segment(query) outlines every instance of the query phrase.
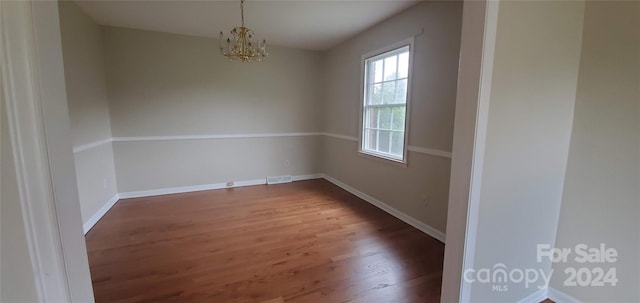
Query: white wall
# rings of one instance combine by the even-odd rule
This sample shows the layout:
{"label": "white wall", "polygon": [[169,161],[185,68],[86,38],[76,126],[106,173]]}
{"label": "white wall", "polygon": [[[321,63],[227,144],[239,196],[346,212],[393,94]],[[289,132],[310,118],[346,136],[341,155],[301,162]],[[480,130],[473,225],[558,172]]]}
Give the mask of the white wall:
{"label": "white wall", "polygon": [[280,134],[305,133],[301,135],[267,138],[203,139],[195,140],[163,140],[114,142],[115,160],[119,192],[127,192],[248,180],[263,179],[268,176],[288,174],[297,175],[318,173],[317,164],[319,137],[311,134],[320,130],[320,81],[321,53],[277,47],[270,48],[271,55],[264,62],[248,64],[229,60],[219,54],[218,42],[214,39],[119,28],[104,27],[104,37],[111,120],[113,136],[119,138],[142,137],[247,134]]}
{"label": "white wall", "polygon": [[91,217],[111,199],[117,194],[116,179],[114,165],[112,144],[108,142],[89,148],[81,147],[111,138],[111,129],[109,113],[109,104],[106,86],[101,28],[72,1],[60,1],[59,8],[66,86],[71,130],[73,143],[76,148],[74,157],[83,223],[89,221]]}
{"label": "white wall", "polygon": [[[570,262],[554,265],[555,272],[552,286],[584,302],[640,302],[640,224],[638,218],[640,211],[640,23],[640,3],[631,1],[622,2],[612,1],[600,2],[588,1],[586,7],[579,78],[569,158],[557,238],[555,246],[559,248],[575,248],[576,244],[584,243],[591,247],[598,247],[602,242],[608,247],[617,249],[619,256],[616,264],[580,264],[570,257]],[[615,267],[619,281],[615,287],[568,287],[563,285],[567,275],[563,272],[567,267],[582,268],[602,267],[606,271],[611,267]]]}
{"label": "white wall", "polygon": [[[416,36],[411,91],[409,138],[407,145],[422,148],[450,152],[452,143],[461,23],[462,2],[426,2],[416,5],[333,48],[326,54],[324,66],[324,132],[357,139],[359,128],[358,121],[360,106],[361,56],[417,34],[423,29],[424,33]],[[384,161],[359,155],[356,139],[328,137],[324,140],[324,149],[322,155],[322,171],[327,174],[363,192],[441,232],[445,232],[450,164],[450,158],[409,151],[407,168]]]}
{"label": "white wall", "polygon": [[[496,264],[505,264],[509,270],[530,268],[544,270],[547,274],[551,268],[550,262],[538,263],[536,259],[536,244],[543,243],[554,245],[570,139],[581,45],[584,2],[557,2],[553,1],[535,2],[503,1],[499,6],[487,129],[475,245],[467,252],[475,255],[472,267],[477,270],[484,268],[493,269]],[[509,290],[502,292],[492,290],[493,283],[472,283],[471,302],[515,302],[535,292],[543,280],[527,287],[522,283],[503,283]]]}

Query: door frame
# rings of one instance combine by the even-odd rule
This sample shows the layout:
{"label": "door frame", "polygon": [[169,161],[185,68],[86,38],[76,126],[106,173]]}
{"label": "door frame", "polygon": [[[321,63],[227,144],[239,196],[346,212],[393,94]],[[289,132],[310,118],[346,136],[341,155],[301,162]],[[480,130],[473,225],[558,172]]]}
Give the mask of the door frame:
{"label": "door frame", "polygon": [[69,124],[57,1],[0,1],[0,46],[2,107],[7,110],[7,117],[21,210],[26,233],[26,239],[36,291],[39,302],[93,302],[94,300],[82,227]]}
{"label": "door frame", "polygon": [[465,0],[464,2],[455,118],[451,168],[449,200],[448,207],[444,264],[441,297],[441,302],[471,302],[471,284],[464,280],[464,270],[473,267],[475,252],[475,242],[479,211],[479,205],[489,110],[489,103],[493,72],[493,64],[497,27],[499,0]]}

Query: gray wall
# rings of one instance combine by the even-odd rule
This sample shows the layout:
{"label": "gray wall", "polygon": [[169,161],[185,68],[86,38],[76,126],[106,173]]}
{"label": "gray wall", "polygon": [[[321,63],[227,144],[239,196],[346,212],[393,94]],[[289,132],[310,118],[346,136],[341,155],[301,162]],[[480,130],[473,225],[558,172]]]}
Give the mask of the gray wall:
{"label": "gray wall", "polygon": [[126,192],[259,179],[269,176],[286,174],[299,175],[318,173],[317,164],[319,137],[314,135],[255,138],[183,140],[157,140],[163,136],[185,136],[204,135],[310,133],[320,131],[319,103],[321,54],[317,52],[273,47],[267,61],[249,64],[228,60],[219,54],[217,39],[213,39],[111,27],[104,27],[104,36],[113,137],[156,137],[149,141],[136,140],[115,143],[115,160],[119,192]]}
{"label": "gray wall", "polygon": [[[551,269],[550,261],[537,263],[536,249],[538,242],[554,245],[569,147],[578,75],[584,8],[584,2],[565,1],[561,2],[503,1],[499,6],[487,129],[476,239],[475,252],[466,252],[475,254],[473,267],[477,270],[484,268],[493,269],[496,264],[506,264],[508,273],[511,269],[539,269],[548,274]],[[524,283],[507,282],[508,291],[501,292],[492,290],[493,283],[473,283],[471,290],[472,302],[515,302],[538,290],[537,286],[545,286],[541,279],[526,289]]]}
{"label": "gray wall", "polygon": [[[230,61],[218,54],[217,41],[213,39],[112,27],[99,27],[72,3],[62,3],[61,9],[65,62],[74,144],[82,150],[75,153],[80,192],[85,222],[117,192],[121,193],[259,179],[269,176],[286,174],[299,175],[326,173],[374,197],[440,231],[445,228],[450,158],[410,151],[407,167],[393,166],[381,161],[358,157],[355,152],[356,142],[316,134],[323,132],[357,137],[360,70],[360,55],[416,34],[423,28],[425,32],[416,38],[416,48],[409,146],[449,152],[451,147],[461,12],[461,3],[432,2],[418,5],[327,52],[317,52],[274,47],[266,62],[250,64]],[[264,134],[263,138],[194,139],[190,136]],[[115,142],[84,149],[84,145],[114,136]]]}
{"label": "gray wall", "polygon": [[[85,223],[116,191],[122,193],[260,179],[282,174],[301,175],[325,173],[371,196],[441,232],[445,231],[451,150],[461,24],[462,2],[423,2],[389,19],[326,52],[318,52],[272,47],[267,61],[252,64],[230,61],[219,54],[216,39],[112,27],[98,27],[72,3],[63,3],[61,10],[70,113],[76,147],[111,137],[115,141],[79,151],[75,155]],[[408,166],[401,166],[359,155],[354,137],[358,136],[360,61],[362,55],[416,34],[411,100]],[[241,135],[260,134],[260,138],[211,138],[211,136]],[[346,140],[318,133],[346,136]]]}
{"label": "gray wall", "polygon": [[[417,34],[424,28],[424,33],[415,37],[414,59],[410,111],[409,139],[406,145],[448,152],[451,152],[459,50],[462,6],[462,2],[423,2],[383,22],[328,51],[325,58],[324,120],[324,130],[328,133],[357,138],[359,130],[358,120],[360,107],[361,56]],[[322,155],[322,171],[327,174],[442,232],[445,230],[450,166],[450,158],[409,151],[407,167],[360,155],[357,140],[328,137],[324,139],[324,149]]]}
{"label": "gray wall", "polygon": [[[569,157],[556,245],[560,248],[575,248],[576,244],[584,243],[591,247],[598,247],[602,242],[608,247],[617,249],[619,256],[616,264],[578,264],[571,258],[569,263],[554,265],[555,273],[551,286],[569,294],[585,302],[640,302],[640,225],[638,218],[640,211],[640,98],[640,2],[594,2],[589,1],[586,5],[578,87]],[[615,267],[619,281],[615,287],[564,287],[566,276],[563,271],[568,267],[607,268]]]}
{"label": "gray wall", "polygon": [[110,142],[86,149],[77,150],[78,147],[111,138],[111,124],[109,114],[109,105],[104,68],[103,47],[101,31],[101,27],[88,17],[73,1],[63,1],[59,3],[59,8],[65,75],[70,123],[73,143],[76,148],[74,155],[81,209],[83,222],[87,222],[95,213],[117,194],[116,179],[112,146]]}

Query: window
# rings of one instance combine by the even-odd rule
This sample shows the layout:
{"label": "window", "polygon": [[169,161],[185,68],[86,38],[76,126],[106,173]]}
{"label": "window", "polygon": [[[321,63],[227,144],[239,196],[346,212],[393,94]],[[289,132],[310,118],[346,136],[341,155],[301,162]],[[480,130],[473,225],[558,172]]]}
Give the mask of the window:
{"label": "window", "polygon": [[407,113],[410,61],[410,45],[405,44],[404,46],[364,59],[364,88],[362,114],[361,149],[363,153],[401,162],[406,162],[406,137]]}

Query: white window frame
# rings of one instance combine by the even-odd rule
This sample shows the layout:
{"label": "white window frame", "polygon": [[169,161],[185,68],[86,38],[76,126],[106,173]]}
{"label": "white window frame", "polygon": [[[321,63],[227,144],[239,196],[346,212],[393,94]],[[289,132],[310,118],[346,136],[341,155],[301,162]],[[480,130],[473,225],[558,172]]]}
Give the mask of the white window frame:
{"label": "white window frame", "polygon": [[[361,68],[360,73],[361,77],[360,86],[360,94],[358,110],[359,110],[358,145],[358,151],[360,154],[374,158],[387,160],[399,164],[407,165],[410,116],[412,88],[412,78],[414,47],[414,38],[413,37],[397,42],[380,49],[368,53],[361,56]],[[367,95],[367,66],[366,61],[389,52],[391,52],[409,46],[409,62],[407,78],[407,92],[405,108],[404,142],[403,146],[402,159],[397,158],[390,154],[376,152],[364,149],[364,134],[365,124],[364,114]]]}

